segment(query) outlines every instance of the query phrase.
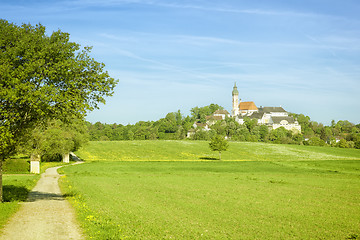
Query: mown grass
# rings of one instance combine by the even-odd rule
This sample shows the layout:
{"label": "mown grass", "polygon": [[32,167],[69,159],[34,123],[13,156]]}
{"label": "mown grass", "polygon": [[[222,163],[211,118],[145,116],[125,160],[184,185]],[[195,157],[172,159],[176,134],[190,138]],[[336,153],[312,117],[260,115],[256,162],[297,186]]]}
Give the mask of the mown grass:
{"label": "mown grass", "polygon": [[[85,147],[76,152],[79,157],[87,161],[204,161],[211,160],[218,157],[218,153],[210,151],[207,141],[120,141],[118,142],[91,142]],[[222,160],[241,161],[287,161],[310,160],[333,160],[360,159],[360,150],[356,149],[346,149],[326,147],[303,146],[243,142],[230,142],[228,151],[222,153]]]}
{"label": "mown grass", "polygon": [[[170,141],[135,142],[121,142],[93,143],[79,152],[81,157],[88,156],[97,161],[64,168],[66,175],[62,180],[61,186],[77,210],[79,218],[89,238],[100,239],[291,239],[355,239],[360,237],[360,169],[359,152],[327,148],[310,148],[302,146],[274,145],[251,143],[238,144],[231,143],[227,159],[232,161],[205,160],[209,150],[206,142],[189,142]],[[194,154],[194,156],[178,159],[180,153]],[[145,155],[154,151],[153,155]],[[122,156],[116,156],[120,151]],[[252,161],[238,161],[247,159]],[[99,161],[101,155],[103,160]]]}
{"label": "mown grass", "polygon": [[[90,236],[96,239],[119,239],[126,236],[130,239],[297,239],[345,239],[351,236],[360,235],[360,172],[354,173],[340,172],[327,161],[317,162],[317,168],[303,167],[304,163],[294,164],[297,166],[286,166],[271,162],[97,162],[66,168],[68,190],[72,190],[72,200],[78,208],[84,226]],[[349,166],[359,168],[359,161],[340,161]],[[107,227],[105,232],[103,226]]]}
{"label": "mown grass", "polygon": [[36,184],[41,175],[33,175],[27,174],[29,175],[3,175],[3,197],[4,202],[2,204],[0,201],[0,232],[7,220],[11,215],[17,211],[20,205],[18,203],[26,200],[28,194],[31,190]]}

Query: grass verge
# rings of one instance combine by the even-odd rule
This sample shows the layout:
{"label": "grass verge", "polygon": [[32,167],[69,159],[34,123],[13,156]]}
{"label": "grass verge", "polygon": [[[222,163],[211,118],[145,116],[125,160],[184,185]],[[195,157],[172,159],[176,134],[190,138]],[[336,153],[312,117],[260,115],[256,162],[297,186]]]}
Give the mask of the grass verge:
{"label": "grass verge", "polygon": [[32,175],[7,175],[3,176],[3,190],[4,202],[0,204],[0,232],[9,217],[17,211],[20,206],[18,203],[26,200],[28,194],[31,190],[36,184],[41,175]]}
{"label": "grass verge", "polygon": [[[19,202],[23,202],[27,200],[28,194],[35,186],[37,182],[40,178],[40,174],[29,174],[29,167],[28,158],[22,157],[20,156],[7,160],[4,165],[3,186],[3,195],[4,201],[2,204],[0,201],[0,232],[6,222],[18,209],[20,207]],[[60,162],[41,162],[41,174],[48,168],[67,164]]]}

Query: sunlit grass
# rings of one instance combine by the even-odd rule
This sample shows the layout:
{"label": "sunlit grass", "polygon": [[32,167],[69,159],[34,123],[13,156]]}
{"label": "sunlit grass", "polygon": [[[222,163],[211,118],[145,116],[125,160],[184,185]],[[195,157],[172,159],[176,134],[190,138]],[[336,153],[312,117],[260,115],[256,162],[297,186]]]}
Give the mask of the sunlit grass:
{"label": "sunlit grass", "polygon": [[88,236],[97,239],[284,239],[342,239],[360,237],[360,171],[359,150],[255,143],[231,143],[228,151],[223,154],[224,161],[210,160],[218,154],[210,152],[207,142],[180,141],[134,141],[132,142],[94,142],[78,152],[84,160],[93,160],[85,164],[63,168],[67,177],[62,179],[62,187],[78,211],[79,218]]}
{"label": "sunlit grass", "polygon": [[[121,141],[117,142],[91,142],[85,147],[76,152],[78,156],[87,161],[183,161],[204,161],[218,157],[218,153],[213,152],[209,149],[208,142],[204,141]],[[314,160],[341,160],[360,159],[360,150],[356,149],[345,149],[326,147],[320,147],[258,143],[240,142],[230,142],[228,151],[222,153],[222,160],[227,161],[272,161],[276,160],[281,161]]]}
{"label": "sunlit grass", "polygon": [[[353,173],[341,172],[337,170],[342,163],[355,169],[360,167],[360,161],[340,161],[335,167],[328,161],[321,161],[315,168],[296,162],[290,166],[267,162],[97,162],[66,168],[68,190],[75,191],[72,195],[82,219],[83,224],[89,235],[99,239],[118,239],[124,236],[134,239],[165,239],[169,238],[184,239],[254,239],[344,239],[353,234],[360,234],[360,170]],[[102,231],[103,225],[107,225],[113,235],[109,236],[106,231]]]}
{"label": "sunlit grass", "polygon": [[[29,174],[29,158],[21,156],[18,156],[13,158],[6,161],[4,165],[3,186],[3,203],[0,202],[0,232],[7,220],[18,210],[19,206],[19,202],[23,202],[27,200],[28,194],[35,186],[37,182],[40,178],[40,174]],[[42,174],[47,168],[63,165],[66,165],[66,163],[58,162],[41,162],[41,170]]]}
{"label": "sunlit grass", "polygon": [[28,194],[35,185],[37,181],[40,177],[39,175],[32,175],[7,175],[3,176],[3,194],[4,202],[0,204],[0,232],[9,217],[16,212],[20,205],[18,203],[26,200]]}

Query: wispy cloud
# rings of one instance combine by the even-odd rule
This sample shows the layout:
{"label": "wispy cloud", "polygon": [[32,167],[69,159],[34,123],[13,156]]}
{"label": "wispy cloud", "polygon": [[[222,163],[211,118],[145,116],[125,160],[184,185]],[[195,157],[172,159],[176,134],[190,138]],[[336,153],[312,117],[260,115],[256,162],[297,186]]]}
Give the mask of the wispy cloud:
{"label": "wispy cloud", "polygon": [[205,11],[221,12],[232,13],[244,14],[265,15],[274,15],[295,16],[307,17],[311,16],[317,16],[316,14],[310,13],[297,12],[285,11],[275,10],[253,9],[239,9],[235,8],[217,7],[211,7],[203,6],[188,4],[174,4],[161,2],[153,2],[150,4],[154,4],[159,6],[175,8],[192,9],[200,10]]}
{"label": "wispy cloud", "polygon": [[255,8],[250,8],[242,9],[230,7],[222,6],[210,6],[214,4],[208,1],[206,6],[204,5],[188,4],[181,1],[177,2],[175,1],[171,2],[167,0],[163,1],[155,0],[109,0],[105,1],[101,0],[76,0],[74,1],[66,1],[61,3],[65,5],[79,8],[80,7],[85,7],[85,8],[97,6],[102,7],[122,6],[131,4],[142,5],[150,5],[160,7],[172,8],[185,9],[191,9],[203,11],[221,12],[228,13],[242,14],[265,15],[274,15],[289,16],[310,17],[314,17],[319,16],[318,14],[305,12],[291,11],[283,11],[274,9],[274,10]]}
{"label": "wispy cloud", "polygon": [[132,52],[118,48],[111,49],[114,53],[143,62],[150,63],[150,64],[155,66],[158,70],[165,70],[177,73],[180,73],[184,75],[190,76],[192,80],[197,79],[205,80],[207,82],[211,82],[215,81],[202,74],[198,72],[192,70],[166,63],[156,60],[153,59],[140,56]]}

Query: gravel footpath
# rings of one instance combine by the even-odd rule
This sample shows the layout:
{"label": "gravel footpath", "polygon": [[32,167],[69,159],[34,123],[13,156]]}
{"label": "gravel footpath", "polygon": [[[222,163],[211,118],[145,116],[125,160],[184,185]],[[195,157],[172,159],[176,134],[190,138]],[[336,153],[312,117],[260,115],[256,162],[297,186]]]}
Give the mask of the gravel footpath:
{"label": "gravel footpath", "polygon": [[26,202],[22,203],[20,208],[7,223],[2,232],[0,239],[13,240],[46,240],[56,240],[85,239],[82,235],[81,230],[75,218],[75,212],[69,203],[62,194],[59,187],[58,182],[60,176],[57,172],[58,167],[56,167],[47,169],[45,173],[43,173],[35,188],[30,192]]}

